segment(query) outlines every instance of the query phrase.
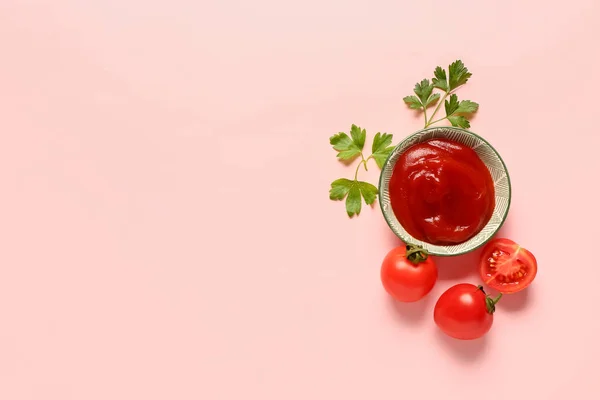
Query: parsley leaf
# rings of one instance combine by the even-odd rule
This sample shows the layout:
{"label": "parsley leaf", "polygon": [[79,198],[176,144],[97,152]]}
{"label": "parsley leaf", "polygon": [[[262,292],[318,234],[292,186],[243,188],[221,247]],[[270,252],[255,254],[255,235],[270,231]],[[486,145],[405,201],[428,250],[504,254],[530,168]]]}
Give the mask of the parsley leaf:
{"label": "parsley leaf", "polygon": [[440,97],[440,95],[439,93],[435,93],[435,94],[430,95],[426,104],[426,107],[432,106],[436,104],[438,101]]}
{"label": "parsley leaf", "polygon": [[361,210],[362,205],[360,189],[355,185],[350,188],[348,196],[346,199],[346,210],[349,217],[351,217],[354,215],[359,215]]}
{"label": "parsley leaf", "polygon": [[456,111],[457,114],[469,113],[473,113],[477,111],[479,106],[478,103],[473,102],[469,100],[465,100],[460,102],[458,109]]}
{"label": "parsley leaf", "polygon": [[449,116],[448,119],[451,122],[452,126],[456,126],[464,128],[470,128],[470,122],[463,116]]}
{"label": "parsley leaf", "polygon": [[374,204],[378,191],[377,187],[369,183],[361,181],[342,178],[331,183],[330,195],[330,199],[335,200],[341,200],[346,199],[346,210],[349,217],[360,214],[362,206],[362,199],[368,205]]}
{"label": "parsley leaf", "polygon": [[363,148],[365,143],[366,137],[366,130],[364,129],[361,130],[360,128],[353,124],[351,127],[351,133],[352,139],[355,145],[362,151]]}
{"label": "parsley leaf", "polygon": [[477,111],[479,106],[478,104],[469,100],[464,100],[459,102],[458,98],[456,94],[451,94],[450,99],[445,101],[445,108],[447,117],[453,126],[458,126],[464,128],[469,128],[470,124],[467,118],[463,114],[469,114],[473,113]]}
{"label": "parsley leaf", "polygon": [[359,181],[358,180],[357,184],[364,199],[366,204],[369,205],[373,204],[375,201],[376,197],[378,193],[378,188],[375,186],[367,182]]}
{"label": "parsley leaf", "polygon": [[434,71],[434,77],[432,81],[434,87],[448,93],[465,84],[472,75],[464,65],[464,64],[461,60],[457,60],[448,66],[448,77],[445,70],[439,66],[436,67]]}
{"label": "parsley leaf", "polygon": [[415,93],[418,97],[422,105],[426,108],[430,106],[435,104],[440,97],[439,93],[432,94],[434,88],[433,84],[430,84],[429,79],[423,79],[421,82],[416,84],[414,90]]}
{"label": "parsley leaf", "polygon": [[403,98],[403,101],[412,109],[420,109],[424,108],[420,100],[415,96],[410,95],[412,96],[407,96]]}
{"label": "parsley leaf", "polygon": [[418,96],[407,96],[402,99],[411,109],[424,109],[428,107],[436,104],[440,97],[440,93],[433,93],[434,85],[430,83],[428,79],[423,79],[422,81],[417,83],[414,88],[414,93]]}
{"label": "parsley leaf", "polygon": [[415,85],[414,91],[420,100],[422,104],[426,106],[429,98],[432,93],[433,89],[433,85],[430,84],[428,79],[423,79],[423,80]]}
{"label": "parsley leaf", "polygon": [[432,80],[433,86],[442,90],[445,92],[449,91],[448,90],[448,85],[446,73],[444,69],[443,69],[439,66],[437,66],[434,72],[434,76],[435,76]]}
{"label": "parsley leaf", "polygon": [[336,156],[342,160],[350,160],[361,154],[366,138],[366,130],[360,128],[353,124],[351,128],[351,139],[344,131],[330,137],[330,143],[332,147],[340,153]]}
{"label": "parsley leaf", "polygon": [[331,183],[330,196],[330,200],[342,200],[345,198],[354,182],[346,178],[342,178],[336,180]]}
{"label": "parsley leaf", "polygon": [[353,141],[346,133],[341,132],[331,137],[330,138],[330,143],[334,149],[338,151],[337,157],[343,160],[350,160],[361,154],[361,151],[356,145]]}
{"label": "parsley leaf", "polygon": [[456,94],[452,94],[450,97],[450,100],[446,100],[445,103],[445,107],[446,115],[449,116],[453,114],[459,107],[459,103],[458,98]]}
{"label": "parsley leaf", "polygon": [[385,133],[382,134],[378,132],[375,136],[373,140],[372,149],[372,157],[376,162],[379,168],[382,168],[387,158],[391,152],[394,148],[394,146],[391,146],[393,135]]}
{"label": "parsley leaf", "polygon": [[472,75],[464,65],[461,60],[457,60],[449,66],[449,90],[451,91],[464,84],[465,84]]}

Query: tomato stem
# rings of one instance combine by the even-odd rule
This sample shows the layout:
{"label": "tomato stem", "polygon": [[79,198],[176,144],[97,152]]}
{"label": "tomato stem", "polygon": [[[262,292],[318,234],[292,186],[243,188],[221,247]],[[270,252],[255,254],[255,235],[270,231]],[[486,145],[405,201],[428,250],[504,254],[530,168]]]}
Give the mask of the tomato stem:
{"label": "tomato stem", "polygon": [[492,314],[494,313],[496,309],[496,305],[502,297],[504,295],[500,292],[496,298],[492,298],[484,292],[483,286],[479,285],[478,287],[477,285],[477,290],[481,290],[485,295],[486,308],[487,308],[488,313]]}
{"label": "tomato stem", "polygon": [[411,244],[407,244],[406,249],[407,250],[406,255],[407,259],[414,264],[418,264],[427,260],[429,253],[423,248],[419,246]]}
{"label": "tomato stem", "polygon": [[500,294],[494,299],[493,300],[494,304],[495,304],[502,298],[503,294],[502,293],[498,293]]}

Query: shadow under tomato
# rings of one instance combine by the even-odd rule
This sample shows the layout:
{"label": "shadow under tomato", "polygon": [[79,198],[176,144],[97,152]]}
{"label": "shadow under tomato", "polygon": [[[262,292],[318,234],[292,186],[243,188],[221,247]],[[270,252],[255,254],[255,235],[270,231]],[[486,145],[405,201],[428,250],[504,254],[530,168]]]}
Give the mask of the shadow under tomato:
{"label": "shadow under tomato", "polygon": [[530,301],[531,301],[533,285],[521,291],[511,294],[504,294],[500,301],[497,304],[497,308],[508,311],[519,311],[525,308]]}
{"label": "shadow under tomato", "polygon": [[481,248],[474,251],[463,255],[451,257],[435,257],[434,259],[438,268],[438,279],[443,280],[450,280],[470,278],[477,279],[473,281],[474,285],[478,283],[477,271],[481,254]]}
{"label": "shadow under tomato", "polygon": [[445,334],[436,326],[437,333],[436,334],[436,338],[445,349],[455,357],[460,360],[466,362],[474,362],[482,357],[487,352],[488,342],[487,335],[485,335],[481,338],[472,340],[463,340],[455,339]]}
{"label": "shadow under tomato", "polygon": [[407,303],[397,301],[386,293],[389,308],[395,316],[403,322],[417,323],[426,318],[431,318],[431,312],[432,292],[419,301]]}

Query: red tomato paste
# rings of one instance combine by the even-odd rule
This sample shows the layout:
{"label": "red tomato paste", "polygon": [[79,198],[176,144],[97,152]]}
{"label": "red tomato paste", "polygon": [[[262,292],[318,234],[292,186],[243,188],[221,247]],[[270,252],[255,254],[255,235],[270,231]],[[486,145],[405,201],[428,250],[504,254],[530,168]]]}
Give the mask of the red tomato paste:
{"label": "red tomato paste", "polygon": [[475,152],[465,145],[445,139],[433,139],[412,146],[403,153],[395,166],[389,186],[389,191],[392,208],[398,220],[407,231],[414,237],[425,242],[438,245],[452,245],[466,241],[478,233],[487,223],[491,217],[495,206],[494,184],[490,172]]}

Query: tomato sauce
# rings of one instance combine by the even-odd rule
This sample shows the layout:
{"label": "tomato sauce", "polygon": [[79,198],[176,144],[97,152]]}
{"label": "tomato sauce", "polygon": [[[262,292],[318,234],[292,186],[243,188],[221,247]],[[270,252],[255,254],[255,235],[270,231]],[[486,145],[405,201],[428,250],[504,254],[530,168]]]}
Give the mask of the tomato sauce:
{"label": "tomato sauce", "polygon": [[435,245],[452,245],[466,241],[478,233],[487,223],[491,217],[495,206],[494,184],[490,172],[474,150],[460,143],[444,139],[432,139],[412,146],[403,153],[395,166],[389,185],[389,191],[392,208],[399,222],[415,238]]}

